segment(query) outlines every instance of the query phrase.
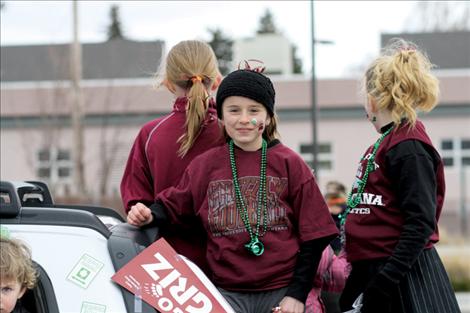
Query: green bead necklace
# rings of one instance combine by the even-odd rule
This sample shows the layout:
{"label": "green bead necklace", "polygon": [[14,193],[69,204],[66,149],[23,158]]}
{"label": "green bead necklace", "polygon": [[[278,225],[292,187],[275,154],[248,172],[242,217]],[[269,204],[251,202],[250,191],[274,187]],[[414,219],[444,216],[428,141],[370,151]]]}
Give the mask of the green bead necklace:
{"label": "green bead necklace", "polygon": [[362,195],[366,186],[369,174],[371,172],[375,169],[374,163],[376,154],[380,145],[383,141],[386,136],[391,132],[394,127],[393,126],[383,133],[375,143],[372,151],[368,159],[363,178],[357,181],[357,191],[355,196],[353,198],[353,193],[354,185],[348,195],[346,204],[347,206],[345,211],[338,216],[340,220],[341,230],[341,240],[344,244],[345,236],[345,231],[344,227],[346,220],[347,215],[349,214],[351,210],[357,206],[361,201]]}
{"label": "green bead necklace", "polygon": [[[250,241],[244,247],[251,253],[256,256],[262,255],[264,251],[264,244],[258,239],[266,234],[268,217],[267,210],[266,177],[267,153],[267,145],[266,140],[262,139],[261,163],[260,170],[260,181],[257,200],[258,200],[256,219],[256,227],[254,231],[251,226],[247,207],[242,196],[239,183],[234,151],[234,144],[233,140],[230,140],[229,145],[229,151],[233,182],[236,200],[236,208],[240,215],[246,229],[250,236]],[[261,235],[259,232],[261,217],[261,211],[263,211],[263,232]]]}

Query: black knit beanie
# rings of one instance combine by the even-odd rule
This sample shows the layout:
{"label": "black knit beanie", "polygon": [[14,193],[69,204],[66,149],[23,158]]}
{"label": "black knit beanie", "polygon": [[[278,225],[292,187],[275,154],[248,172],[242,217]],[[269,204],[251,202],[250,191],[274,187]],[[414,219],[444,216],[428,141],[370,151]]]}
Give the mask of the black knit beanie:
{"label": "black knit beanie", "polygon": [[271,118],[274,114],[275,92],[274,87],[270,79],[261,73],[247,69],[241,69],[233,72],[226,76],[222,81],[218,89],[216,97],[217,114],[219,118],[222,118],[222,106],[225,99],[231,96],[242,96],[253,100],[265,106]]}

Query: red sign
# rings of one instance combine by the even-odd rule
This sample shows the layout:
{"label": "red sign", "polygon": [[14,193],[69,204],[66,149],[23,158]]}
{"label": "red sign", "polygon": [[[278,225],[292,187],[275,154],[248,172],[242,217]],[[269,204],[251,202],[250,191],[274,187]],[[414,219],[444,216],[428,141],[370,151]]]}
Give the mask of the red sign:
{"label": "red sign", "polygon": [[234,313],[233,310],[216,288],[196,265],[176,252],[162,237],[143,251],[118,271],[111,279],[116,282],[161,312],[182,313]]}

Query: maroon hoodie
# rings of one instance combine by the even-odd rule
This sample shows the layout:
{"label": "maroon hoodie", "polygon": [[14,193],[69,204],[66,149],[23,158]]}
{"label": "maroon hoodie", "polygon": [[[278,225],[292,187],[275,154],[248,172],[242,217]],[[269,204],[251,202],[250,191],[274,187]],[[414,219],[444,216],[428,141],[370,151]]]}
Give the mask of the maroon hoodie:
{"label": "maroon hoodie", "polygon": [[[121,197],[127,213],[131,206],[138,202],[142,202],[148,206],[153,203],[158,193],[167,188],[177,184],[189,163],[197,156],[213,147],[223,144],[224,140],[219,126],[214,102],[211,101],[202,129],[193,146],[183,158],[177,156],[180,145],[177,141],[185,133],[186,111],[187,98],[181,97],[175,100],[172,112],[167,115],[149,122],[143,126],[136,138],[130,153],[121,183]],[[179,253],[184,255],[205,269],[205,260],[204,256],[205,242],[202,230],[192,229],[179,229],[173,228],[166,231],[164,235],[167,240]]]}

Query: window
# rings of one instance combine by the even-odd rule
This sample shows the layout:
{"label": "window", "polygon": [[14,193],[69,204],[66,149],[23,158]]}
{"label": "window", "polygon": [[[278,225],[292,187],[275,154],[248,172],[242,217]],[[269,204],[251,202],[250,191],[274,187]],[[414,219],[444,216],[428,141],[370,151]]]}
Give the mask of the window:
{"label": "window", "polygon": [[3,204],[9,204],[11,203],[11,199],[9,193],[7,192],[0,192],[0,203]]}
{"label": "window", "polygon": [[470,166],[470,138],[454,138],[452,139],[443,139],[440,146],[443,162],[446,167],[451,168],[455,167],[460,168],[463,166]]}
{"label": "window", "polygon": [[[329,171],[333,170],[333,160],[332,143],[319,143],[317,152],[318,158],[318,164],[319,170],[325,171]],[[301,155],[308,165],[313,168],[313,144],[301,144],[300,151]]]}
{"label": "window", "polygon": [[38,273],[38,281],[36,287],[31,290],[27,291],[22,298],[21,303],[24,309],[31,313],[59,313],[58,305],[53,287],[50,279],[43,267],[42,267],[37,263],[33,261],[33,263]]}
{"label": "window", "polygon": [[54,147],[50,148],[44,148],[38,151],[37,156],[37,163],[36,172],[39,179],[44,180],[52,184],[58,183],[67,182],[71,181],[72,177],[72,165],[71,154],[69,150],[65,149],[60,149]]}

